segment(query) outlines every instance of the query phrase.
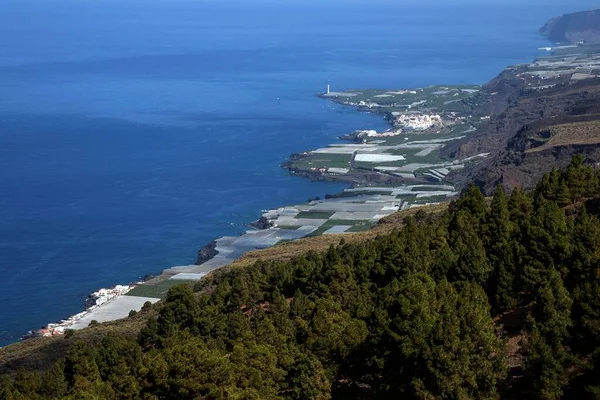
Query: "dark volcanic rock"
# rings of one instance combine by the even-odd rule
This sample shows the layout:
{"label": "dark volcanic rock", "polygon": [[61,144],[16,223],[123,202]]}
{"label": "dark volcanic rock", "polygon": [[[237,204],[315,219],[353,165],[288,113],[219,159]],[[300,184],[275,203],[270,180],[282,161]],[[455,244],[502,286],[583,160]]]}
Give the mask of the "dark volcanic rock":
{"label": "dark volcanic rock", "polygon": [[217,245],[216,241],[213,240],[208,244],[201,249],[199,250],[196,265],[200,265],[210,260],[215,257],[218,253],[216,249]]}
{"label": "dark volcanic rock", "polygon": [[418,183],[423,181],[417,179],[411,180],[385,173],[366,170],[361,170],[361,173],[351,174],[326,174],[318,170],[314,171],[306,170],[299,170],[295,169],[288,164],[282,164],[282,166],[295,176],[304,177],[316,182],[329,182],[346,183],[354,185],[363,185],[367,186],[374,185],[389,185],[412,184]]}
{"label": "dark volcanic rock", "polygon": [[550,171],[554,168],[566,168],[574,155],[579,154],[583,155],[587,164],[597,165],[600,161],[600,145],[596,144],[585,145],[579,144],[570,144],[562,146],[558,146],[542,151],[530,153],[505,153],[503,157],[496,160],[480,170],[473,180],[486,194],[491,195],[496,185],[503,185],[506,189],[510,190],[516,187],[523,187],[527,189],[532,189],[545,173]]}
{"label": "dark volcanic rock", "polygon": [[494,116],[471,137],[443,150],[450,154],[462,157],[489,151],[490,155],[484,162],[471,165],[448,176],[459,188],[473,181],[489,195],[499,183],[509,189],[519,186],[529,189],[547,172],[554,168],[566,167],[574,154],[583,154],[587,163],[594,164],[600,162],[600,79],[588,79],[581,82],[556,87],[542,92],[522,93],[517,101],[513,101],[501,114]]}
{"label": "dark volcanic rock", "polygon": [[258,229],[262,230],[271,228],[273,226],[273,222],[269,221],[269,219],[263,216],[260,218],[255,222],[251,223],[251,227],[252,226]]}
{"label": "dark volcanic rock", "polygon": [[583,41],[590,43],[600,42],[600,10],[593,10],[564,15],[553,19],[549,21],[540,29],[540,33],[546,36],[550,40],[556,42],[564,42],[577,43]]}

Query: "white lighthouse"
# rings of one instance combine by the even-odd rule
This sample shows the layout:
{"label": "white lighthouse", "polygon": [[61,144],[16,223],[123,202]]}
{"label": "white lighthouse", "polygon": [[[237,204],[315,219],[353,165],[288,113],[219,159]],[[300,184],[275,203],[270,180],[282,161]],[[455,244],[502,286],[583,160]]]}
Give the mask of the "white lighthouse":
{"label": "white lighthouse", "polygon": [[327,94],[330,94],[330,84],[328,84],[327,87]]}

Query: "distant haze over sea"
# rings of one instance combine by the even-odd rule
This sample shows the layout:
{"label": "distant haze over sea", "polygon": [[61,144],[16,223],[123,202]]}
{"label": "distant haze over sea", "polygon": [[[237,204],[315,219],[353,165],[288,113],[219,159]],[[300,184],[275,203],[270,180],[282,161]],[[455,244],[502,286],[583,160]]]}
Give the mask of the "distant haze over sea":
{"label": "distant haze over sea", "polygon": [[440,1],[251,1],[3,0],[0,6],[0,270],[0,346],[15,341],[25,331],[81,311],[85,295],[99,288],[132,281],[170,266],[194,263],[197,250],[214,237],[239,234],[262,210],[294,203],[341,190],[341,185],[319,184],[288,176],[278,165],[291,153],[329,144],[339,135],[358,129],[384,129],[381,117],[358,113],[314,97],[330,83],[334,90],[370,87],[401,88],[438,84],[485,83],[508,65],[532,60],[538,47],[548,44],[536,31],[552,16],[593,7],[593,1],[444,2]]}

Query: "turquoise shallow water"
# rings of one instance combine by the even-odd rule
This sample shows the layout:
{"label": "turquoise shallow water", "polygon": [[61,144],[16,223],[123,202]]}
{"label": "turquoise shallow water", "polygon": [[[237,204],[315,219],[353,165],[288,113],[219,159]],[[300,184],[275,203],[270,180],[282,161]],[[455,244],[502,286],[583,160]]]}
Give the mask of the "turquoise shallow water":
{"label": "turquoise shallow water", "polygon": [[0,7],[0,274],[0,345],[15,341],[23,332],[82,310],[84,296],[100,287],[129,282],[167,267],[193,263],[197,249],[215,237],[240,233],[263,209],[296,203],[341,190],[342,185],[319,184],[288,176],[278,165],[292,152],[322,146],[355,129],[378,129],[386,127],[380,118],[330,104],[314,96],[331,82],[334,89],[369,87],[413,87],[439,83],[484,83],[508,64],[530,61],[545,42],[535,31],[547,18],[563,12],[592,7],[592,1],[483,4],[462,1],[450,6],[441,2],[343,1],[142,1],[6,0]]}

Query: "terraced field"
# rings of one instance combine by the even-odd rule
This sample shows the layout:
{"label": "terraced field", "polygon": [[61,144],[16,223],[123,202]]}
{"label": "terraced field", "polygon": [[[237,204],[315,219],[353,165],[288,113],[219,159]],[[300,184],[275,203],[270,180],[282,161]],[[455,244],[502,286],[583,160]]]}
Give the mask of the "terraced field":
{"label": "terraced field", "polygon": [[600,144],[600,121],[596,120],[596,121],[577,122],[568,124],[563,124],[554,126],[549,129],[551,135],[549,139],[540,146],[526,150],[526,153],[531,153],[543,151],[555,147],[570,145],[581,145]]}

